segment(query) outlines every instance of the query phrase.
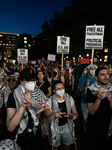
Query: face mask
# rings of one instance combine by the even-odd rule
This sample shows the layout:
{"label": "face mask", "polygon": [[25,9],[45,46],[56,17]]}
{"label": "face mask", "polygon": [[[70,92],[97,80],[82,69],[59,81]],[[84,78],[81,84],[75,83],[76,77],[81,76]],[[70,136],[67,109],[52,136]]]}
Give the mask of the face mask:
{"label": "face mask", "polygon": [[56,76],[57,74],[57,72],[53,71],[53,75]]}
{"label": "face mask", "polygon": [[66,63],[66,67],[69,67],[69,63]]}
{"label": "face mask", "polygon": [[34,91],[36,85],[36,81],[30,81],[32,82],[27,82],[25,85],[26,90],[29,91]]}
{"label": "face mask", "polygon": [[90,70],[90,75],[94,76],[95,74],[95,70]]}
{"label": "face mask", "polygon": [[65,92],[65,89],[61,89],[61,90],[56,91],[56,94],[61,97],[63,97]]}
{"label": "face mask", "polygon": [[88,72],[85,70],[82,72],[85,74]]}
{"label": "face mask", "polygon": [[73,64],[76,65],[76,63]]}

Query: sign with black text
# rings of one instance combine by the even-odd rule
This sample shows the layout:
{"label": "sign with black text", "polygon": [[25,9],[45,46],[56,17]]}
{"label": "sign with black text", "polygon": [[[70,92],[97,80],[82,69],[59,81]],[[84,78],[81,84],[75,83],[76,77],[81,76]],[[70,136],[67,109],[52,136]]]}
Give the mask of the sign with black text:
{"label": "sign with black text", "polygon": [[70,44],[70,37],[61,36],[57,36],[57,53],[59,54],[63,54],[61,53],[65,54],[69,54]]}
{"label": "sign with black text", "polygon": [[17,57],[18,63],[27,63],[28,61],[28,49],[17,49]]}
{"label": "sign with black text", "polygon": [[104,25],[102,26],[86,26],[86,30],[85,41],[85,49],[103,49],[103,45],[104,31]]}

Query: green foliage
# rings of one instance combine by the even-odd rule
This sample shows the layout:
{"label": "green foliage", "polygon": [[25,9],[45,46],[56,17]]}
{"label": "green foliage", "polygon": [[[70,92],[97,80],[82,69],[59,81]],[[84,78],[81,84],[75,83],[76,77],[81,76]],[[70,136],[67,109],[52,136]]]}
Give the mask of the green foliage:
{"label": "green foliage", "polygon": [[105,30],[104,39],[109,47],[112,47],[111,37],[112,31],[111,25],[112,21],[112,16],[111,18],[112,10],[112,1],[108,0],[72,0],[71,4],[73,4],[70,6],[65,8],[62,13],[58,12],[55,12],[54,15],[53,19],[50,19],[49,22],[45,21],[46,22],[42,25],[43,33],[43,38],[46,38],[46,42],[44,46],[46,49],[47,53],[51,53],[51,52],[55,54],[56,52],[56,48],[57,36],[61,36],[62,35],[70,37],[70,55],[76,54],[79,53],[84,50],[85,36],[85,31],[86,25],[95,25],[93,24],[100,25],[105,25]]}

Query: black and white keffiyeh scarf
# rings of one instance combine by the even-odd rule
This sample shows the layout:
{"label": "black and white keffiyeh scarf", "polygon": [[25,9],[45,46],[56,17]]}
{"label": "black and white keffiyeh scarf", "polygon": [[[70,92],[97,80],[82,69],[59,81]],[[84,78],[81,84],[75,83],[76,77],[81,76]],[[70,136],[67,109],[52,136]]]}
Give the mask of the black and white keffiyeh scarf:
{"label": "black and white keffiyeh scarf", "polygon": [[0,150],[21,150],[21,149],[15,141],[10,139],[6,139],[1,141],[0,142]]}
{"label": "black and white keffiyeh scarf", "polygon": [[[59,121],[59,119],[57,116],[54,120],[50,121],[49,138],[50,145],[54,146],[56,142],[56,137],[57,129]],[[57,113],[55,112],[59,111],[58,99],[57,98],[56,94],[53,95],[49,97],[51,98],[48,98],[47,104],[50,106],[52,114]],[[71,108],[72,110],[71,106],[71,102],[73,98],[68,94],[66,92],[64,95],[64,99],[66,104],[67,110],[67,114],[68,116],[71,112]],[[68,122],[71,132],[74,143],[75,144],[76,144],[75,139],[75,132],[74,130],[75,126],[74,122],[70,119],[68,117]]]}
{"label": "black and white keffiyeh scarf", "polygon": [[[46,100],[46,98],[44,94],[38,87],[37,85],[35,89],[31,94],[31,100],[34,101],[39,102],[39,104],[35,104],[33,105],[27,106],[27,109],[25,109],[21,120],[19,124],[20,126],[18,130],[18,132],[16,136],[16,139],[14,140],[17,140],[17,135],[23,133],[24,130],[26,129],[28,121],[28,112],[30,113],[32,118],[34,122],[34,125],[37,126],[38,126],[39,122],[39,114],[38,116],[36,112],[40,110],[41,109],[41,105],[40,102],[45,102]],[[23,98],[24,100],[24,95],[25,91],[22,85],[19,85],[15,90],[13,94],[16,104],[16,106],[17,112],[20,107],[22,103]]]}
{"label": "black and white keffiyeh scarf", "polygon": [[87,89],[90,89],[91,93],[96,96],[97,94],[97,92],[100,88],[101,90],[106,92],[106,96],[103,98],[107,97],[109,91],[112,91],[112,84],[110,83],[109,83],[103,88],[99,86],[97,81],[95,81],[92,85],[88,86],[85,90],[85,97],[87,93]]}
{"label": "black and white keffiyeh scarf", "polygon": [[11,91],[10,87],[7,85],[3,85],[0,90],[0,107],[2,107],[4,102],[5,106],[6,107],[7,107],[7,103],[9,95],[10,95]]}
{"label": "black and white keffiyeh scarf", "polygon": [[[90,86],[87,87],[85,91],[85,98],[87,94],[87,89],[90,89],[91,93],[96,96],[97,94],[97,92],[100,88],[101,90],[106,92],[106,95],[103,99],[108,96],[108,92],[111,91],[112,91],[112,84],[110,83],[106,84],[108,85],[103,88],[99,86],[97,81],[94,82],[96,83],[94,83]],[[109,128],[108,136],[111,136],[112,134],[112,118],[111,116],[111,120]]]}

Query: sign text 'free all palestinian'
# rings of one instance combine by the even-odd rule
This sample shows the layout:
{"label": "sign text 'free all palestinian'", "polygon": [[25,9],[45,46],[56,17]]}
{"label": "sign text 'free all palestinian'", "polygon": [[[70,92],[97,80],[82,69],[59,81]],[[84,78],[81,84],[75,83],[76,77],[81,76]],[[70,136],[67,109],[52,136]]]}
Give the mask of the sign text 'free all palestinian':
{"label": "sign text 'free all palestinian'", "polygon": [[85,49],[103,49],[103,45],[104,31],[104,26],[86,26],[86,30],[85,41]]}
{"label": "sign text 'free all palestinian'", "polygon": [[17,58],[19,63],[27,63],[28,61],[28,49],[17,49]]}
{"label": "sign text 'free all palestinian'", "polygon": [[61,53],[65,54],[69,54],[70,44],[70,37],[61,36],[57,36],[57,54],[63,54]]}

